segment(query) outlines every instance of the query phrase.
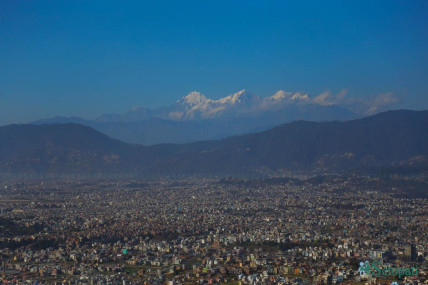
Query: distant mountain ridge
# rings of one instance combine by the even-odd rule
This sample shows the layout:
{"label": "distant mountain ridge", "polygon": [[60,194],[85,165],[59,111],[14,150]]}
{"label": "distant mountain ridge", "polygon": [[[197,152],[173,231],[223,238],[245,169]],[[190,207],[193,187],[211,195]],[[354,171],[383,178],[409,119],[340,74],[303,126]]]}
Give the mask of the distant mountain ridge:
{"label": "distant mountain ridge", "polygon": [[321,107],[325,105],[317,101],[310,98],[309,95],[301,92],[286,92],[282,90],[277,91],[274,95],[264,98],[249,92],[244,89],[217,100],[210,99],[198,91],[192,91],[172,105],[168,107],[164,107],[156,109],[149,109],[142,107],[137,107],[132,109],[123,115],[105,114],[94,120],[99,122],[120,121],[127,122],[157,118],[178,121],[219,119],[227,117],[237,118],[242,117],[256,116],[261,113],[268,111],[273,111],[283,109],[292,105],[294,108],[298,108],[302,105],[311,105]]}
{"label": "distant mountain ridge", "polygon": [[87,120],[76,117],[57,117],[49,119],[34,121],[33,124],[46,124],[71,122],[87,125],[112,137],[126,142],[150,145],[161,143],[185,143],[203,140],[218,139],[240,134],[265,130],[281,124],[297,120],[324,121],[354,119],[363,116],[337,104],[327,104],[323,101],[317,100],[302,92],[287,92],[280,90],[270,97],[262,98],[245,90],[238,92],[217,100],[209,99],[197,91],[191,92],[170,106],[156,109],[149,109],[141,107],[134,108],[122,115],[116,114],[105,114],[94,120]]}
{"label": "distant mountain ridge", "polygon": [[75,173],[84,174],[107,173],[125,173],[138,175],[215,174],[225,175],[232,174],[246,174],[297,171],[309,173],[340,172],[359,168],[400,166],[426,164],[428,157],[428,111],[412,111],[401,110],[385,112],[366,118],[342,122],[318,122],[298,121],[282,125],[266,131],[227,138],[226,139],[182,144],[161,144],[148,147],[120,142],[88,127],[76,124],[30,125],[13,125],[0,127],[0,173],[32,173],[42,175],[52,173]]}

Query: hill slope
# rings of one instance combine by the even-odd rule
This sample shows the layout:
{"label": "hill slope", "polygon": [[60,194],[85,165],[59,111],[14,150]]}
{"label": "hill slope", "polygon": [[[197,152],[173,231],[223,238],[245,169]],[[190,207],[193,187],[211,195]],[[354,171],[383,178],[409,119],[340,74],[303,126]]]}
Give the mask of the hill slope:
{"label": "hill slope", "polygon": [[387,112],[361,119],[343,122],[325,122],[321,123],[301,121],[286,124],[263,132],[231,137],[226,139],[185,144],[163,144],[146,147],[124,143],[110,138],[90,128],[76,124],[50,125],[13,125],[0,128],[0,173],[96,173],[193,174],[197,173],[216,174],[230,174],[259,172],[263,170],[318,171],[337,171],[365,167],[410,165],[417,163],[426,163],[428,155],[428,111],[402,111]]}

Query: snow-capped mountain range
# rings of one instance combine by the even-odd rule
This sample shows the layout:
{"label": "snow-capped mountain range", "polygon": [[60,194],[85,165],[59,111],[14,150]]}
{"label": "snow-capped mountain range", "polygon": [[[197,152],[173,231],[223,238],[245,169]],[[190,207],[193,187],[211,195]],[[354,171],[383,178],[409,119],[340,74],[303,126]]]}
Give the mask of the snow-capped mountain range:
{"label": "snow-capped mountain range", "polygon": [[249,92],[244,89],[217,100],[210,99],[198,91],[192,91],[171,106],[155,109],[149,109],[142,107],[137,107],[132,109],[123,115],[109,114],[104,114],[95,120],[100,122],[119,121],[125,122],[143,120],[154,118],[158,118],[167,120],[182,121],[201,119],[216,119],[228,117],[232,117],[253,116],[264,112],[275,111],[293,106],[296,110],[305,106],[314,105],[311,107],[333,105],[340,106],[339,104],[327,103],[318,97],[312,98],[307,94],[302,92],[287,92],[281,89],[271,96],[264,98]]}
{"label": "snow-capped mountain range", "polygon": [[268,97],[261,97],[244,90],[237,92],[216,100],[208,98],[199,92],[195,91],[189,93],[170,106],[154,109],[139,107],[132,108],[126,114],[104,114],[94,120],[87,120],[76,117],[58,117],[32,122],[36,124],[68,123],[72,122],[89,126],[114,138],[127,142],[149,145],[160,143],[181,143],[213,139],[219,139],[235,135],[265,130],[281,124],[298,120],[317,121],[315,122],[338,120],[342,121],[361,117],[382,111],[397,101],[395,97],[388,93],[378,95],[370,100],[366,100],[344,97],[347,93],[343,91],[336,95],[329,92],[324,92],[313,98],[303,92],[288,92],[281,90]]}

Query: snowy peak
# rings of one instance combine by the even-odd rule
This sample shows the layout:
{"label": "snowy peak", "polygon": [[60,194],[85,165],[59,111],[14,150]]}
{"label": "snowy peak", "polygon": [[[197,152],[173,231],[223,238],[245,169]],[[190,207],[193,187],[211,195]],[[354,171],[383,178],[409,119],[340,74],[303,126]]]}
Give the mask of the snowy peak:
{"label": "snowy peak", "polygon": [[306,94],[301,92],[291,93],[293,92],[286,92],[283,90],[279,90],[273,95],[269,97],[267,97],[267,100],[272,101],[280,101],[284,100],[291,101],[307,101],[310,99],[309,95]]}
{"label": "snowy peak", "polygon": [[235,93],[223,98],[216,101],[217,102],[223,104],[228,104],[232,105],[240,103],[248,103],[252,100],[257,99],[259,99],[259,97],[248,92],[244,89]]}
{"label": "snowy peak", "polygon": [[307,94],[300,92],[287,92],[283,90],[279,90],[273,95],[266,98],[262,98],[244,89],[220,99],[216,100],[209,99],[200,93],[196,91],[191,92],[177,102],[177,103],[169,112],[167,116],[168,119],[180,120],[191,120],[199,118],[209,119],[222,117],[223,116],[235,116],[239,113],[244,114],[263,112],[271,108],[273,110],[285,104],[304,103],[310,102],[310,98]]}
{"label": "snowy peak", "polygon": [[290,98],[292,93],[290,92],[286,92],[282,90],[277,91],[274,95],[273,95],[267,98],[268,99],[274,101],[282,100],[286,98]]}
{"label": "snowy peak", "polygon": [[[380,94],[376,97],[370,100],[354,99],[344,98],[346,91],[345,89],[336,95],[330,93],[330,91],[326,91],[315,97],[311,98],[307,93],[301,92],[288,92],[283,90],[279,90],[274,94],[268,97],[260,97],[244,89],[220,99],[210,99],[199,92],[193,91],[180,99],[174,104],[154,109],[150,109],[142,107],[137,107],[130,110],[125,115],[113,114],[105,114],[96,119],[96,122],[135,122],[152,119],[179,121],[204,120],[210,119],[247,118],[264,117],[298,119],[307,119],[320,118],[319,120],[333,119],[342,118],[338,115],[348,118],[354,117],[358,114],[362,115],[376,113],[383,110],[391,104],[400,101],[390,93]],[[338,114],[335,118],[334,114]]]}
{"label": "snowy peak", "polygon": [[117,116],[110,115],[98,120],[103,122],[114,121],[136,121],[154,118],[177,121],[239,117],[243,116],[247,117],[256,116],[259,114],[267,114],[270,112],[276,112],[281,109],[294,110],[313,108],[317,106],[328,106],[323,101],[327,95],[322,94],[313,99],[306,93],[302,92],[288,92],[283,90],[279,90],[274,94],[268,97],[261,97],[246,90],[246,88],[219,99],[209,99],[201,93],[197,91],[192,91],[170,106],[154,109],[149,109],[138,107],[131,110],[123,116],[115,115]]}
{"label": "snowy peak", "polygon": [[291,97],[292,100],[295,100],[308,101],[310,98],[308,94],[300,92],[295,92],[297,93],[294,93]]}
{"label": "snowy peak", "polygon": [[189,93],[178,102],[184,103],[188,105],[193,106],[206,103],[208,100],[204,95],[199,92],[195,91],[193,91]]}

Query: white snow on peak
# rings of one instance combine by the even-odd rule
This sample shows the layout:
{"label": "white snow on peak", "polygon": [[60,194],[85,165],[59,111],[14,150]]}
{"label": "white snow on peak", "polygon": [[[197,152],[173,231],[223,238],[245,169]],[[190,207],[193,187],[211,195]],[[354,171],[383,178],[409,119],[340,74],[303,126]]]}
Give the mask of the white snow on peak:
{"label": "white snow on peak", "polygon": [[308,95],[304,93],[300,92],[293,93],[291,92],[287,92],[283,90],[279,90],[273,95],[266,98],[270,101],[277,101],[284,100],[297,101],[301,100],[302,101],[306,101],[310,99]]}
{"label": "white snow on peak", "polygon": [[289,93],[282,90],[277,91],[274,95],[273,95],[269,97],[268,98],[272,100],[280,100],[286,98]]}
{"label": "white snow on peak", "polygon": [[224,104],[228,103],[230,104],[234,104],[242,102],[242,97],[243,97],[250,94],[244,89],[221,99],[217,100],[218,103]]}
{"label": "white snow on peak", "polygon": [[243,89],[226,97],[216,100],[209,99],[199,92],[195,91],[189,93],[184,97],[178,101],[180,107],[169,115],[175,119],[184,119],[205,118],[213,118],[219,116],[223,113],[232,110],[239,112],[255,112],[265,110],[274,106],[278,103],[309,101],[310,99],[307,94],[300,92],[287,92],[283,90],[279,90],[273,95],[263,99],[256,95],[254,95]]}
{"label": "white snow on peak", "polygon": [[292,100],[301,100],[306,101],[310,99],[308,94],[307,94],[300,92],[296,92],[298,93],[294,93],[291,97]]}
{"label": "white snow on peak", "polygon": [[208,99],[202,94],[201,93],[196,91],[193,91],[189,93],[184,97],[181,100],[188,104],[194,106],[192,105],[197,105],[201,104],[206,103]]}

